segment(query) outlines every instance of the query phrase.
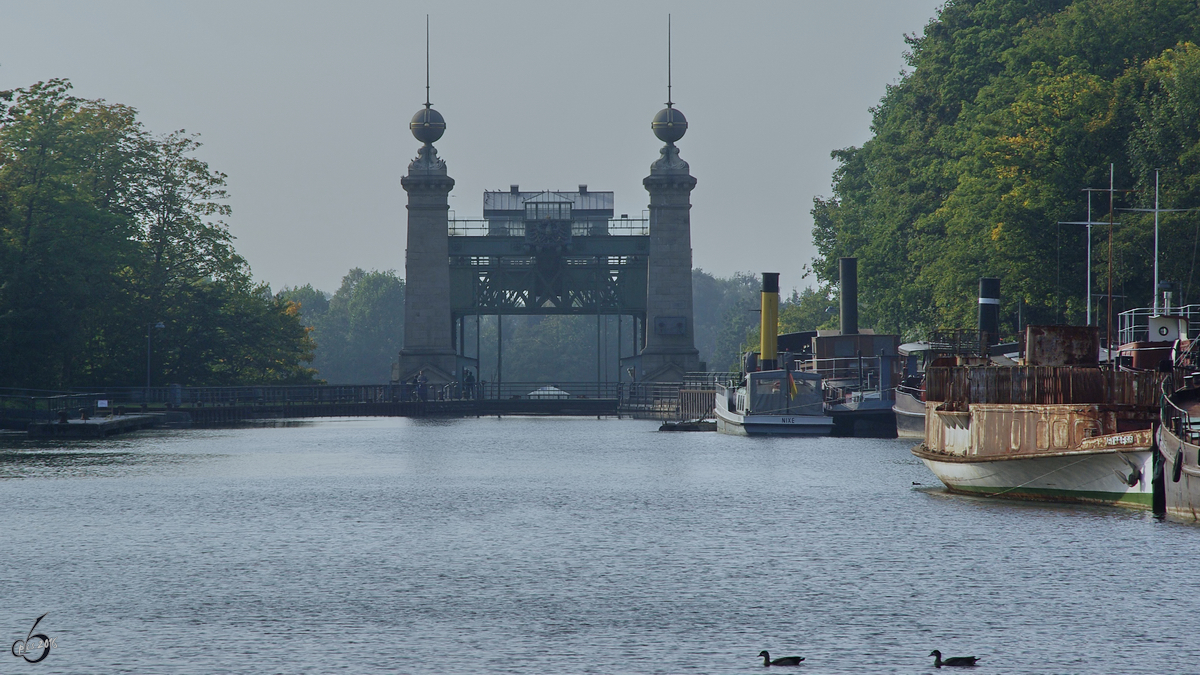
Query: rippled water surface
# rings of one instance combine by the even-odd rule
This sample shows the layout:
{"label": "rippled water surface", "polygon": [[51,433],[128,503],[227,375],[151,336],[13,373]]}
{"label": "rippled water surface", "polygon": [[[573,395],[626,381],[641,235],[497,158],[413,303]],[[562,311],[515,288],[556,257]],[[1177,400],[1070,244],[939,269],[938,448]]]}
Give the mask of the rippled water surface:
{"label": "rippled water surface", "polygon": [[494,418],[448,421],[390,419],[326,420],[288,427],[156,432],[112,440],[56,445],[0,438],[0,503],[6,520],[0,550],[0,643],[23,639],[38,614],[50,612],[37,629],[57,641],[48,659],[32,666],[0,651],[0,672],[57,673],[677,673],[750,673],[762,670],[759,650],[807,656],[801,673],[932,673],[930,650],[983,657],[977,673],[1200,673],[1200,527],[1154,521],[1148,514],[1105,508],[1046,506],[948,496],[908,450],[910,442],[855,439],[748,439],[701,433],[659,434],[654,423],[624,420]]}

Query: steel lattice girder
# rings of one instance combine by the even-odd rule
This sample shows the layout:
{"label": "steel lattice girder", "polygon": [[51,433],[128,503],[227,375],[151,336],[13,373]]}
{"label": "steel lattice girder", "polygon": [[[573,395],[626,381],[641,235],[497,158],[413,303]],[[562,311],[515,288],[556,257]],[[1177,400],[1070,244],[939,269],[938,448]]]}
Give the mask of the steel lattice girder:
{"label": "steel lattice girder", "polygon": [[632,236],[574,237],[569,250],[532,252],[522,245],[523,239],[516,237],[452,237],[450,262],[451,310],[453,315],[497,314],[552,315],[558,314],[601,315],[644,315],[646,306],[647,259],[645,252],[648,237]]}

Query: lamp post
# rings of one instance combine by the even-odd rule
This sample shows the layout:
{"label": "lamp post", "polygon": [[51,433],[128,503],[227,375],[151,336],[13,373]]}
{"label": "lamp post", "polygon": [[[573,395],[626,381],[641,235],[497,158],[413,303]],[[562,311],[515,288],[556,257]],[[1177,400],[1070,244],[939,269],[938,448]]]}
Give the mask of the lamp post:
{"label": "lamp post", "polygon": [[161,329],[165,328],[163,322],[159,321],[158,322],[147,324],[147,350],[146,373],[146,398],[148,403],[149,396],[149,392],[151,385],[151,341],[152,329]]}

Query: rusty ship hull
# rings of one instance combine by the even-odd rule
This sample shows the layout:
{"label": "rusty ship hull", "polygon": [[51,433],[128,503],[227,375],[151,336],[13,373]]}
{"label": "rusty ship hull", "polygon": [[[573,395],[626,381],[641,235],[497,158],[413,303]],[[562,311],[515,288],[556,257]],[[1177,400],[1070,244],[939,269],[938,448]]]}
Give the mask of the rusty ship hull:
{"label": "rusty ship hull", "polygon": [[922,445],[912,451],[953,493],[1026,500],[1107,504],[1148,510],[1152,504],[1152,453],[1150,431],[1144,430],[1095,438],[1101,443],[1113,442],[1111,447],[1083,448],[1058,452],[1028,453],[1020,455],[964,456],[933,452]]}
{"label": "rusty ship hull", "polygon": [[[1096,350],[1086,344],[1076,350],[1078,357],[1063,353],[1063,336],[1071,327],[1029,327],[1027,359],[1036,365],[933,367],[926,372],[925,439],[912,451],[952,492],[1020,499],[1099,503],[1146,509],[1153,508],[1153,426],[1159,415],[1159,390],[1163,376],[1154,372],[1118,372],[1095,365]],[[1094,330],[1078,342],[1098,343]]]}

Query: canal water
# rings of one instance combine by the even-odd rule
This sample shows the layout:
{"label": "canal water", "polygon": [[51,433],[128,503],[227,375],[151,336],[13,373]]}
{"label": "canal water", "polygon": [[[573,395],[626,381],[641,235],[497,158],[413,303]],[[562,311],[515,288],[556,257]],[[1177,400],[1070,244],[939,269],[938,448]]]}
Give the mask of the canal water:
{"label": "canal water", "polygon": [[977,673],[1200,673],[1200,527],[1157,521],[1149,514],[1104,508],[1035,505],[950,496],[908,451],[908,441],[855,439],[749,439],[701,433],[660,434],[650,421],[509,418],[438,421],[395,419],[333,420],[228,430],[161,431],[102,441],[47,445],[12,436],[0,440],[0,498],[5,520],[0,548],[0,637],[5,645],[25,638],[37,616],[49,612],[35,631],[55,640],[49,657],[33,665],[0,651],[0,673],[750,673],[763,669],[759,651],[807,657],[801,673],[934,673],[929,651],[982,657]]}

